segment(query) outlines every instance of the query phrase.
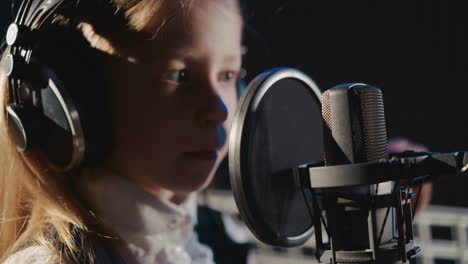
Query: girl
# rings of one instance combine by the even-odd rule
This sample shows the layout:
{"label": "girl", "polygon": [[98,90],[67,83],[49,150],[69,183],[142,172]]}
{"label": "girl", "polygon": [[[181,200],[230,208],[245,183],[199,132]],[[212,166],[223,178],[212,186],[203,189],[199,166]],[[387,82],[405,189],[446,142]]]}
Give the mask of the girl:
{"label": "girl", "polygon": [[[193,229],[196,219],[196,198],[194,193],[204,188],[210,181],[214,171],[226,152],[226,139],[232,113],[236,104],[236,80],[240,69],[242,21],[237,0],[141,0],[81,1],[65,0],[45,23],[36,37],[34,46],[38,47],[31,60],[54,67],[61,77],[80,88],[82,107],[99,120],[83,130],[83,134],[92,133],[100,136],[95,145],[88,144],[83,162],[70,171],[59,170],[48,161],[45,149],[57,144],[53,135],[37,135],[42,143],[20,153],[13,141],[11,116],[5,112],[12,96],[5,73],[1,76],[0,155],[0,262],[17,263],[213,263],[212,250],[199,242]],[[84,67],[79,62],[90,62]],[[94,148],[103,150],[90,152]]]}

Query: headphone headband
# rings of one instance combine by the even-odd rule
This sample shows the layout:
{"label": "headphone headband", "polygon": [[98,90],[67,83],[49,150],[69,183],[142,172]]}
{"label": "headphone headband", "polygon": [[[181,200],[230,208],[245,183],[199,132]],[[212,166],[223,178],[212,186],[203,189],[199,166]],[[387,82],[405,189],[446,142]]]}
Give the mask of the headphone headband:
{"label": "headphone headband", "polygon": [[4,59],[3,63],[8,65],[3,65],[4,74],[9,77],[15,78],[23,72],[26,65],[30,63],[32,42],[34,42],[35,37],[35,33],[54,12],[59,7],[66,1],[64,0],[25,0],[22,1],[14,22],[9,25],[6,36],[6,42],[9,47],[9,53]]}

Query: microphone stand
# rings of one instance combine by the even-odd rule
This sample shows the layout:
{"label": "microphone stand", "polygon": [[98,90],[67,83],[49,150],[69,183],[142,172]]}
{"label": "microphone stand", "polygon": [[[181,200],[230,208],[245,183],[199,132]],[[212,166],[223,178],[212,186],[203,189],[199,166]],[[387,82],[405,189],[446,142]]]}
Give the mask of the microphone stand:
{"label": "microphone stand", "polygon": [[[301,188],[312,191],[312,203],[307,205],[312,207],[316,213],[312,215],[317,249],[316,256],[318,261],[333,264],[372,264],[415,263],[415,257],[422,250],[415,245],[412,225],[413,219],[411,200],[416,194],[409,189],[426,180],[432,180],[438,177],[448,175],[454,175],[464,172],[468,166],[468,157],[467,152],[442,153],[410,152],[392,154],[390,158],[371,162],[332,166],[323,166],[323,164],[303,165],[292,170]],[[379,192],[379,187],[387,184],[391,185],[391,192]]]}

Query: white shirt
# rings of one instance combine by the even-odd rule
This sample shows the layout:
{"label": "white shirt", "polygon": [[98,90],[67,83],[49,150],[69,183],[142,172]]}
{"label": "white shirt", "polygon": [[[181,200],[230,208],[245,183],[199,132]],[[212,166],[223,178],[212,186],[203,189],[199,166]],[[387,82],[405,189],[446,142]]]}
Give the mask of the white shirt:
{"label": "white shirt", "polygon": [[195,194],[191,194],[187,200],[179,205],[158,198],[124,179],[104,170],[95,170],[90,177],[85,177],[81,182],[80,189],[83,193],[82,197],[90,204],[95,214],[118,233],[128,246],[131,253],[132,262],[140,264],[183,264],[187,263],[200,264],[214,264],[212,250],[199,242],[194,229],[197,217],[197,200]]}

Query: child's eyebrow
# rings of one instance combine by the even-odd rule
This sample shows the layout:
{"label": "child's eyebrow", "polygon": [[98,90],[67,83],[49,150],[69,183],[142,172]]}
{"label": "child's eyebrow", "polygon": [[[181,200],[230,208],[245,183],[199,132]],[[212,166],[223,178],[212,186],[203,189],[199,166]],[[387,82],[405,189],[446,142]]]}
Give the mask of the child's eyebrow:
{"label": "child's eyebrow", "polygon": [[241,56],[240,54],[238,55],[230,55],[225,57],[224,60],[226,62],[236,62],[240,60],[241,60]]}
{"label": "child's eyebrow", "polygon": [[[192,51],[188,48],[174,48],[172,51],[171,55],[176,58],[195,60],[201,57],[201,55],[195,52],[190,52]],[[233,52],[235,53],[229,53],[225,55],[223,55],[222,60],[224,62],[236,62],[240,60],[241,60],[241,52],[237,53]]]}

